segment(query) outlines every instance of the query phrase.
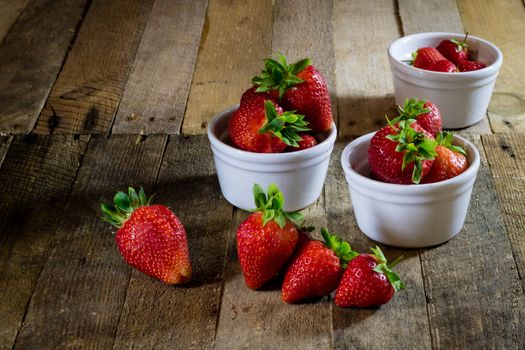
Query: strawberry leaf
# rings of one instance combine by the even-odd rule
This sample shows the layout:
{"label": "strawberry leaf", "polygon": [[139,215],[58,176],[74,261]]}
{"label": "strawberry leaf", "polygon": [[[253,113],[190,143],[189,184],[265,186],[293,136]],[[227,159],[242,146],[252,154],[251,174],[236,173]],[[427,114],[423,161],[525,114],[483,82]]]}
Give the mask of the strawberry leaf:
{"label": "strawberry leaf", "polygon": [[354,258],[360,254],[352,250],[350,244],[334,234],[332,234],[324,227],[321,228],[321,233],[325,242],[326,247],[330,249],[339,257],[342,268],[347,268],[349,262]]}
{"label": "strawberry leaf", "polygon": [[398,257],[395,261],[389,264],[388,265],[387,260],[380,248],[377,246],[374,248],[370,248],[373,253],[372,255],[378,263],[373,270],[378,273],[381,273],[385,275],[392,285],[395,291],[398,291],[405,288],[405,284],[401,280],[398,274],[392,271],[391,268],[399,262],[402,258],[402,256]]}
{"label": "strawberry leaf", "polygon": [[304,120],[304,115],[296,114],[292,111],[287,111],[279,115],[272,101],[266,100],[265,103],[265,112],[267,120],[265,124],[258,130],[258,134],[263,134],[268,133],[275,137],[279,138],[281,140],[286,144],[293,147],[299,147],[297,141],[301,141],[303,139],[296,133],[303,131],[307,131],[312,130],[307,127],[308,122]]}
{"label": "strawberry leaf", "polygon": [[454,145],[453,144],[453,133],[444,131],[439,133],[436,136],[436,142],[440,145],[450,149],[451,150],[455,152],[460,153],[466,156],[467,156],[467,153],[465,149],[460,146]]}
{"label": "strawberry leaf", "polygon": [[252,191],[253,191],[256,208],[251,210],[251,212],[263,212],[263,225],[266,225],[269,221],[274,220],[282,229],[286,224],[287,219],[297,225],[303,220],[302,214],[298,212],[286,212],[283,210],[284,202],[284,196],[275,183],[273,183],[268,186],[266,194],[259,184],[254,184]]}
{"label": "strawberry leaf", "polygon": [[114,205],[103,203],[100,206],[102,213],[103,213],[102,220],[106,221],[115,226],[120,228],[137,208],[150,205],[151,200],[153,196],[148,198],[142,187],[138,194],[133,187],[128,187],[128,195],[120,190],[114,197]]}

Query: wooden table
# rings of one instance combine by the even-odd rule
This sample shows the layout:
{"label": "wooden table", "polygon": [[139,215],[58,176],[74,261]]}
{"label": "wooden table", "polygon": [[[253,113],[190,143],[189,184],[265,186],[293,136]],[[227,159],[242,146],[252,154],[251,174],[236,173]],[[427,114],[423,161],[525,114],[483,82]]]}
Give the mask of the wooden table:
{"label": "wooden table", "polygon": [[[0,0],[0,348],[32,349],[79,348],[170,348],[386,349],[525,349],[525,59],[525,8],[522,0],[397,0],[309,0],[67,0]],[[261,60],[280,50],[293,60],[310,55],[329,83],[339,135],[321,199],[305,210],[308,224],[329,227],[363,251],[373,244],[357,228],[339,159],[342,148],[351,139],[378,128],[394,107],[393,88],[385,50],[392,40],[409,33],[441,30],[470,33],[492,41],[502,49],[505,58],[487,116],[482,122],[460,132],[476,142],[483,158],[463,231],[448,243],[431,249],[407,250],[383,247],[389,258],[402,254],[406,257],[397,268],[408,287],[382,308],[371,310],[340,309],[328,297],[313,303],[289,306],[280,301],[279,286],[274,284],[256,293],[245,286],[235,254],[235,229],[248,214],[229,205],[221,195],[206,135],[206,124],[214,114],[235,103],[261,68]],[[110,227],[100,220],[99,204],[129,185],[142,186],[175,211],[187,228],[194,269],[192,284],[182,287],[169,287],[128,267],[119,256]]]}

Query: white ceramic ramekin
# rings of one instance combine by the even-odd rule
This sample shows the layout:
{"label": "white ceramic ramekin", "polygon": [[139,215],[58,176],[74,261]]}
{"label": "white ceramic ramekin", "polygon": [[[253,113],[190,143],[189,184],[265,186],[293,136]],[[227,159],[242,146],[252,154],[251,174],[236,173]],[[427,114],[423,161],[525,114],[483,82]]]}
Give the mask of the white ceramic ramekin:
{"label": "white ceramic ramekin", "polygon": [[349,188],[350,195],[358,226],[364,234],[376,241],[389,245],[407,248],[418,248],[436,245],[447,241],[459,233],[464,223],[473,187],[480,162],[479,153],[472,143],[456,135],[454,137],[454,144],[463,146],[467,150],[469,167],[465,172],[451,179],[431,184],[409,185],[399,185],[380,182],[369,178],[369,172],[367,154],[370,140],[375,133],[370,133],[356,139],[346,146],[342,154],[342,165]]}
{"label": "white ceramic ramekin", "polygon": [[284,211],[294,211],[304,208],[318,199],[321,193],[328,168],[330,156],[336,139],[337,131],[334,123],[329,132],[323,136],[324,140],[314,147],[304,150],[286,153],[260,153],[248,152],[232,147],[226,143],[229,118],[238,107],[238,104],[216,115],[208,126],[208,137],[210,142],[222,194],[230,203],[242,209],[248,210],[254,208],[252,189],[254,183],[259,183],[265,190],[270,183],[276,183],[285,197]]}
{"label": "white ceramic ramekin", "polygon": [[484,116],[488,107],[498,73],[504,56],[496,46],[485,40],[469,35],[468,39],[469,49],[477,60],[487,64],[486,68],[476,71],[457,73],[449,73],[435,72],[412,67],[405,61],[410,61],[412,53],[421,47],[436,47],[442,40],[453,38],[460,40],[464,39],[464,34],[440,32],[421,33],[405,36],[391,43],[388,49],[388,54],[393,78],[396,103],[402,106],[406,98],[416,97],[428,100],[436,104],[441,112],[443,121],[443,127],[448,129],[463,128],[479,122]]}

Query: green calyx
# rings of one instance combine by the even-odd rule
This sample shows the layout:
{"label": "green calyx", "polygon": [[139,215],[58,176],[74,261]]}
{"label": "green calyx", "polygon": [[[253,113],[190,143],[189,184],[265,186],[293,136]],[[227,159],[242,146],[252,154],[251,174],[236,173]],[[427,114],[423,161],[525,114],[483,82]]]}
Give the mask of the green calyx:
{"label": "green calyx", "polygon": [[463,40],[461,41],[460,41],[456,39],[450,39],[450,41],[456,45],[456,51],[458,52],[465,51],[467,50],[469,46],[467,43],[467,41],[469,33],[467,32]]}
{"label": "green calyx", "polygon": [[303,220],[303,215],[299,212],[286,212],[283,210],[284,202],[284,196],[275,183],[271,183],[268,187],[266,194],[259,184],[254,184],[253,188],[254,200],[256,208],[251,210],[253,212],[263,212],[263,225],[266,225],[269,221],[274,220],[282,229],[286,224],[286,218],[299,226],[299,222]]}
{"label": "green calyx", "polygon": [[260,76],[254,76],[252,79],[252,83],[257,86],[256,92],[267,92],[273,90],[278,90],[280,99],[282,97],[286,90],[293,86],[303,82],[297,75],[299,73],[311,64],[311,60],[307,58],[299,60],[291,64],[287,64],[285,56],[280,53],[278,55],[278,61],[270,58],[264,59],[265,69],[262,71]]}
{"label": "green calyx", "polygon": [[400,256],[390,263],[388,263],[386,258],[380,248],[377,245],[376,248],[370,248],[373,253],[372,256],[376,259],[378,263],[373,270],[378,273],[381,273],[385,275],[392,285],[395,291],[398,291],[405,288],[405,284],[401,280],[398,274],[391,270],[404,256]]}
{"label": "green calyx", "polygon": [[403,107],[398,105],[397,108],[400,115],[389,122],[394,124],[402,120],[416,120],[418,115],[424,114],[430,112],[430,110],[423,107],[427,100],[419,100],[416,98],[411,98],[405,100]]}
{"label": "green calyx", "polygon": [[414,120],[410,119],[408,120],[402,120],[397,124],[392,123],[392,121],[388,121],[390,126],[398,132],[395,134],[387,135],[386,137],[391,140],[398,143],[395,150],[404,154],[402,164],[402,170],[404,170],[409,164],[414,163],[414,168],[412,174],[412,182],[417,184],[421,181],[423,168],[423,160],[434,160],[437,154],[435,150],[437,143],[433,138],[428,138],[424,133],[415,131],[411,126]]}
{"label": "green calyx", "polygon": [[312,130],[307,127],[308,122],[304,120],[304,116],[293,113],[296,111],[287,111],[279,115],[278,115],[274,104],[270,100],[265,100],[265,114],[267,120],[263,127],[259,130],[259,134],[269,133],[283,141],[286,145],[294,147],[299,147],[297,142],[303,140],[298,133],[299,132]]}
{"label": "green calyx", "polygon": [[460,146],[454,145],[453,144],[453,133],[444,131],[439,133],[436,136],[436,140],[437,144],[445,147],[455,152],[460,153],[466,156],[467,154],[466,150]]}
{"label": "green calyx", "polygon": [[354,258],[360,254],[352,250],[350,244],[334,234],[329,233],[329,232],[326,228],[322,227],[321,229],[321,233],[325,241],[325,245],[335,253],[339,257],[342,268],[347,268],[349,262]]}
{"label": "green calyx", "polygon": [[120,191],[114,196],[114,205],[103,203],[101,205],[101,209],[103,213],[102,219],[119,228],[123,225],[125,221],[129,218],[135,209],[145,206],[149,206],[154,195],[147,197],[142,187],[140,189],[138,194],[133,187],[128,187],[128,194]]}

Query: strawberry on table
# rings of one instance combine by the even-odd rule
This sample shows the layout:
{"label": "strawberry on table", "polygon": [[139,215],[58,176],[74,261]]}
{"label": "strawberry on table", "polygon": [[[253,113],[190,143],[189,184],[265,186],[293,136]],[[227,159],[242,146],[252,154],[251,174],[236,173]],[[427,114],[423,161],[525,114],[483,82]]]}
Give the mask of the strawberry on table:
{"label": "strawberry on table", "polygon": [[424,129],[434,137],[442,130],[442,118],[439,110],[436,105],[429,101],[422,99],[413,98],[409,99],[406,99],[403,107],[398,106],[399,116],[392,120],[391,123],[395,123],[401,120],[415,119],[416,123]]}
{"label": "strawberry on table", "polygon": [[439,61],[446,60],[446,59],[436,48],[430,47],[423,47],[412,53],[412,66],[418,68],[424,69],[428,69],[428,66],[435,63]]}
{"label": "strawberry on table", "polygon": [[250,216],[238,226],[236,236],[238,257],[247,286],[252,289],[258,289],[275,276],[287,262],[293,253],[298,241],[298,233],[295,223],[302,219],[302,215],[297,212],[283,212],[284,199],[283,195],[274,183],[269,186],[266,194],[259,184],[254,184],[253,191],[256,208]]}
{"label": "strawberry on table", "polygon": [[101,208],[104,214],[103,219],[118,228],[116,235],[116,241],[118,249],[126,262],[138,270],[150,276],[158,279],[168,284],[182,284],[188,282],[191,278],[192,271],[185,229],[179,219],[166,207],[162,205],[150,205],[151,197],[147,198],[142,188],[138,193],[130,187],[127,194],[119,191],[114,198],[114,205],[101,204]]}
{"label": "strawberry on table", "polygon": [[456,176],[465,171],[468,167],[468,162],[466,157],[467,153],[463,148],[452,144],[453,138],[453,134],[448,132],[443,132],[437,135],[436,140],[438,144],[435,149],[437,154],[430,170],[420,183],[432,183],[442,181]]}
{"label": "strawberry on table", "polygon": [[321,297],[330,293],[337,287],[344,270],[350,260],[359,254],[352,251],[350,245],[335,235],[330,234],[325,227],[320,230],[325,241],[311,240],[303,243],[289,265],[285,277],[282,289],[282,300],[289,303],[294,303],[303,300],[315,297]]}
{"label": "strawberry on table", "polygon": [[436,48],[443,56],[454,64],[458,66],[461,62],[469,60],[468,45],[466,42],[468,35],[468,33],[463,40],[449,39],[441,41],[439,45]]}
{"label": "strawberry on table", "polygon": [[260,76],[256,76],[252,78],[252,83],[258,86],[257,92],[268,92],[279,95],[279,103],[287,110],[295,110],[300,114],[304,115],[309,124],[310,128],[316,133],[324,132],[330,129],[332,124],[331,100],[325,80],[321,73],[312,65],[310,59],[306,58],[287,65],[286,58],[280,53],[278,61],[268,58],[264,60],[265,67]]}
{"label": "strawberry on table", "polygon": [[476,61],[464,61],[459,64],[458,68],[460,72],[464,72],[473,71],[485,68],[488,67],[484,63]]}
{"label": "strawberry on table", "polygon": [[351,260],[343,275],[335,294],[335,304],[341,307],[353,307],[364,308],[382,305],[390,301],[395,291],[402,290],[405,286],[396,273],[391,270],[401,259],[400,257],[391,263],[387,263],[387,260],[379,247],[371,248],[373,254],[361,254]]}

